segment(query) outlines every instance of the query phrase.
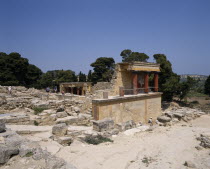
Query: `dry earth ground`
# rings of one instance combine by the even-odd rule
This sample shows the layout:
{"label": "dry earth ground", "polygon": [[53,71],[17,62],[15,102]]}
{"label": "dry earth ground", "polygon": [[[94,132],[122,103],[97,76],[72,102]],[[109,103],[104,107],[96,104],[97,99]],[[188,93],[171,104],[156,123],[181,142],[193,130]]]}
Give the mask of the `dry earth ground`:
{"label": "dry earth ground", "polygon": [[69,161],[79,169],[142,169],[146,168],[155,169],[181,169],[187,168],[183,165],[185,161],[191,161],[195,164],[197,169],[206,169],[210,168],[210,150],[207,149],[198,150],[194,147],[199,145],[199,141],[195,140],[197,136],[204,132],[210,132],[210,116],[205,115],[191,122],[192,125],[181,123],[171,127],[157,127],[154,131],[150,132],[145,132],[137,133],[133,136],[129,136],[121,135],[115,138],[114,139],[114,143],[105,143],[97,146],[91,145],[86,145],[79,143],[75,143],[69,147],[66,147],[60,150],[57,154],[57,156],[61,157],[68,161]]}
{"label": "dry earth ground", "polygon": [[152,131],[140,132],[129,135],[122,133],[112,139],[115,141],[112,143],[103,143],[99,145],[89,145],[76,140],[70,146],[64,147],[49,138],[51,130],[47,132],[43,129],[44,133],[35,133],[30,136],[25,134],[25,137],[34,141],[38,141],[41,146],[57,156],[62,158],[74,165],[79,169],[151,169],[186,169],[187,167],[183,165],[185,161],[190,161],[195,164],[197,169],[210,169],[210,149],[197,150],[195,147],[201,143],[196,138],[202,133],[210,132],[210,116],[204,115],[199,118],[188,123],[181,122],[170,127],[157,127]]}

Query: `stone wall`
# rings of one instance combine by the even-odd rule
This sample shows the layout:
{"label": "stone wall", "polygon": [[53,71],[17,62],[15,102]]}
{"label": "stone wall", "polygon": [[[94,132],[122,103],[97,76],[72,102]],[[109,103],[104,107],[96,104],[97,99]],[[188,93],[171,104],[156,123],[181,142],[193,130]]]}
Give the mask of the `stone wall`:
{"label": "stone wall", "polygon": [[92,88],[92,89],[94,92],[98,90],[104,90],[111,89],[111,83],[109,82],[97,82],[97,84],[95,84]]}
{"label": "stone wall", "polygon": [[121,65],[116,65],[115,70],[115,74],[112,79],[111,84],[112,82],[112,88],[110,92],[109,93],[110,96],[114,96],[119,95],[119,87],[124,87],[126,89],[132,89],[132,75],[131,71],[127,71],[126,68],[128,67],[124,67]]}
{"label": "stone wall", "polygon": [[102,98],[103,94],[104,91],[108,91],[109,94],[107,95],[111,96],[115,96],[119,95],[119,87],[124,87],[126,89],[132,89],[132,75],[131,71],[127,71],[126,68],[128,67],[121,65],[117,64],[115,67],[115,71],[112,78],[111,82],[99,82],[93,86],[93,93],[97,96],[94,98]]}
{"label": "stone wall", "polygon": [[125,122],[131,120],[138,123],[138,122],[147,123],[148,119],[151,117],[154,119],[161,115],[161,93],[156,93],[154,94],[138,95],[127,97],[121,97],[113,99],[93,100],[93,106],[92,110],[94,119],[97,120],[101,120],[107,118],[112,118],[115,122],[116,123],[120,123]]}

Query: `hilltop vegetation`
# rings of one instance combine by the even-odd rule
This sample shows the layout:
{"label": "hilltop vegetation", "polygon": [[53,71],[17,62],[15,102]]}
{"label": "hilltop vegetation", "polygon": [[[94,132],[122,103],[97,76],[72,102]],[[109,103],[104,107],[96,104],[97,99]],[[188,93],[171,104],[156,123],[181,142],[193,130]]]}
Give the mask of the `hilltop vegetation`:
{"label": "hilltop vegetation", "polygon": [[41,77],[42,73],[43,74],[41,70],[37,67],[35,65],[29,64],[28,59],[24,58],[22,58],[20,54],[15,52],[11,53],[8,55],[5,53],[1,52],[0,55],[0,85],[12,85],[17,86],[17,85],[30,87],[34,86]]}
{"label": "hilltop vegetation", "polygon": [[[87,81],[95,83],[104,81],[109,83],[111,79],[114,72],[115,62],[113,58],[109,57],[100,57],[96,59],[96,61],[91,64],[93,68],[93,73],[90,69],[87,78],[85,74],[80,71],[78,75],[72,70],[54,70],[43,73],[40,68],[36,66],[29,63],[28,59],[24,58],[18,53],[13,52],[13,53],[8,54],[1,52],[0,55],[0,85],[10,86],[20,86],[40,88],[53,87],[58,85],[63,82],[83,82]],[[184,80],[178,75],[173,71],[171,62],[167,59],[166,55],[162,54],[155,54],[153,56],[156,62],[156,63],[160,64],[159,85],[159,91],[163,92],[162,97],[163,101],[172,101],[174,97],[178,97],[182,101],[187,95],[195,93],[203,96],[204,92],[210,96],[210,77],[205,81],[199,79],[195,80],[187,75]],[[134,52],[128,49],[124,49],[120,54],[123,62],[127,62],[138,61],[147,62],[149,56],[144,53]],[[154,81],[151,80],[151,86]],[[205,82],[205,88],[203,87]]]}

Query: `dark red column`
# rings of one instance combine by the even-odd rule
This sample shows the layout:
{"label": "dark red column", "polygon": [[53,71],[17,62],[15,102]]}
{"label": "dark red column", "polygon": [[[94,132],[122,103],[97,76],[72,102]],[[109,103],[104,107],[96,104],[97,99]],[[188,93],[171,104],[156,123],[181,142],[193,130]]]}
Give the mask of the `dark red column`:
{"label": "dark red column", "polygon": [[139,92],[137,91],[138,85],[138,74],[137,73],[133,73],[133,92],[135,95]]}
{"label": "dark red column", "polygon": [[124,91],[124,87],[119,87],[119,94],[122,98],[124,96],[125,92]]}
{"label": "dark red column", "polygon": [[155,73],[154,76],[154,91],[157,92],[158,92],[158,73]]}
{"label": "dark red column", "polygon": [[147,93],[149,92],[149,73],[147,72],[145,72],[144,79],[144,92]]}
{"label": "dark red column", "polygon": [[80,88],[77,88],[77,95],[80,95]]}

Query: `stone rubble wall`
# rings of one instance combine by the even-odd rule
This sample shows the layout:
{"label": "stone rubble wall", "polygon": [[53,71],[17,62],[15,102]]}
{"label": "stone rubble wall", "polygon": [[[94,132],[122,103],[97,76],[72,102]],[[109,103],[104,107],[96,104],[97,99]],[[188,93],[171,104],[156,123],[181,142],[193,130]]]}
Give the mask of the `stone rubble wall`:
{"label": "stone rubble wall", "polygon": [[118,64],[116,64],[114,73],[112,77],[111,82],[99,82],[93,86],[93,93],[95,97],[93,98],[95,99],[99,99],[103,98],[103,92],[108,92],[108,95],[111,96],[115,96],[119,95],[119,87],[124,87],[126,89],[132,89],[132,73],[128,71],[122,66]]}

